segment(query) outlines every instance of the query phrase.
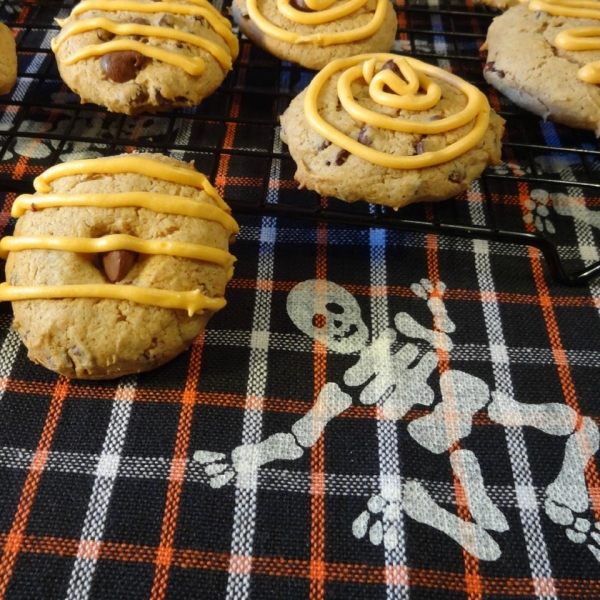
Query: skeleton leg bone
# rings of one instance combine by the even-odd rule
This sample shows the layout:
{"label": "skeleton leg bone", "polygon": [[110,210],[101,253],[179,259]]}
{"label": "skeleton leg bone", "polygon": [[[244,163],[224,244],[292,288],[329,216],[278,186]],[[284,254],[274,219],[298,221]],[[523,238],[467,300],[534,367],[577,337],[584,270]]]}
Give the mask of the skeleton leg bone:
{"label": "skeleton leg bone", "polygon": [[231,453],[231,464],[227,463],[225,454],[203,451],[197,451],[194,455],[194,460],[204,465],[204,471],[209,477],[210,487],[217,488],[224,486],[236,476],[253,477],[263,465],[279,460],[296,460],[304,454],[304,449],[314,445],[322,434],[328,422],[351,405],[351,397],[344,393],[335,383],[328,383],[322,389],[313,408],[303,417],[292,426],[292,433],[277,433],[256,444],[247,444],[236,447]]}
{"label": "skeleton leg bone", "polygon": [[435,407],[434,411],[427,415],[409,423],[408,428],[409,433],[417,442],[430,451],[437,454],[447,451],[458,441],[468,436],[471,432],[473,416],[489,402],[490,395],[489,388],[485,382],[478,378],[456,369],[444,372],[440,378],[440,386],[443,400]]}
{"label": "skeleton leg bone", "polygon": [[492,393],[492,402],[488,408],[488,414],[491,420],[504,426],[521,427],[532,427],[551,435],[558,436],[569,435],[574,432],[578,418],[577,412],[568,406],[559,403],[531,404],[520,403],[506,394],[497,391]]}
{"label": "skeleton leg bone", "polygon": [[595,228],[600,229],[600,211],[593,211],[589,209],[582,203],[562,193],[556,193],[550,195],[554,207],[557,213],[562,216],[569,216]]}
{"label": "skeleton leg bone", "polygon": [[504,515],[494,504],[487,493],[483,480],[479,463],[477,458],[473,452],[461,449],[450,454],[450,462],[454,473],[458,478],[465,493],[469,510],[475,521],[485,529],[501,532],[508,530],[508,524]]}
{"label": "skeleton leg bone", "polygon": [[403,488],[403,508],[407,515],[416,521],[430,526],[443,532],[480,560],[497,560],[501,554],[500,547],[481,525],[463,520],[436,504],[422,484],[414,481],[408,481]]}

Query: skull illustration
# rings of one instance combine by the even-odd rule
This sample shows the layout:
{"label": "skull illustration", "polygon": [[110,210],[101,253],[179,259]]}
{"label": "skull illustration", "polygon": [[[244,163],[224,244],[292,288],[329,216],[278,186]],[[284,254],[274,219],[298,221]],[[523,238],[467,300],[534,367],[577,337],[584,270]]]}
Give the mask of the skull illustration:
{"label": "skull illustration", "polygon": [[354,353],[364,349],[367,343],[369,336],[367,327],[361,317],[359,305],[349,292],[334,283],[324,280],[307,280],[296,285],[289,294],[287,300],[287,312],[294,323],[302,332],[325,345],[331,350],[344,354]]}

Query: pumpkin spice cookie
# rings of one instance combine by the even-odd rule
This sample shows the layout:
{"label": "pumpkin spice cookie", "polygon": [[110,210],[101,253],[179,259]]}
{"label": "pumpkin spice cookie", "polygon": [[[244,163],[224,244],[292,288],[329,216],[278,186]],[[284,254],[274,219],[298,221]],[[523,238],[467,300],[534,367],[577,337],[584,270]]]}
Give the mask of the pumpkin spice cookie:
{"label": "pumpkin spice cookie", "polygon": [[287,60],[315,70],[321,69],[334,59],[372,52],[388,52],[392,48],[397,28],[397,16],[390,0],[351,0],[344,2],[337,0],[233,0],[232,15],[242,32],[256,44],[282,60]]}
{"label": "pumpkin spice cookie", "polygon": [[579,6],[557,0],[545,1],[533,0],[514,7],[494,19],[489,29],[486,44],[488,54],[483,76],[489,83],[521,107],[546,119],[550,119],[569,126],[591,130],[600,137],[600,69],[596,61],[600,61],[600,5],[596,8]]}
{"label": "pumpkin spice cookie", "polygon": [[0,56],[2,59],[0,62],[0,95],[7,94],[11,91],[16,81],[17,75],[17,60],[15,40],[10,29],[2,23],[0,23]]}
{"label": "pumpkin spice cookie", "polygon": [[158,154],[136,154],[59,164],[46,171],[33,182],[38,193],[17,197],[12,208],[13,217],[19,217],[14,234],[1,240],[0,249],[6,256],[6,283],[0,284],[0,299],[13,301],[14,327],[26,345],[31,360],[65,376],[87,379],[107,379],[159,367],[185,350],[204,329],[209,317],[225,305],[224,291],[233,271],[234,258],[228,251],[229,242],[239,229],[227,206],[204,176],[190,165]]}
{"label": "pumpkin spice cookie", "polygon": [[281,118],[281,136],[297,166],[296,179],[303,187],[350,202],[362,199],[372,203],[398,208],[414,202],[442,200],[462,192],[487,166],[499,163],[504,121],[491,110],[485,96],[475,87],[446,71],[411,58],[388,54],[372,54],[337,60],[318,73],[308,87],[294,100]]}
{"label": "pumpkin spice cookie", "polygon": [[151,0],[84,0],[75,6],[67,19],[59,21],[62,30],[52,43],[61,77],[74,92],[80,95],[82,103],[92,102],[105,106],[112,111],[133,115],[143,112],[154,112],[174,107],[195,106],[216,90],[232,67],[232,62],[238,55],[238,40],[231,30],[231,24],[206,0],[155,1]]}

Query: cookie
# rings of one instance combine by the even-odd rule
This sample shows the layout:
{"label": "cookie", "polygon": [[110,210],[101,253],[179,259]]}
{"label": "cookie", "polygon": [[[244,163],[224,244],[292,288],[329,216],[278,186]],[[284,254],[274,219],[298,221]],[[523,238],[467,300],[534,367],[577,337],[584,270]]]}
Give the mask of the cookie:
{"label": "cookie", "polygon": [[499,10],[504,11],[511,7],[519,4],[521,0],[475,0],[475,4],[485,5]]}
{"label": "cookie", "polygon": [[52,43],[61,77],[74,92],[80,95],[82,103],[91,102],[105,106],[111,111],[133,115],[143,112],[154,112],[175,107],[195,106],[216,90],[232,67],[232,62],[238,55],[238,40],[231,30],[231,24],[206,0],[155,1],[151,0],[84,0],[75,6],[67,19],[58,21],[62,29]]}
{"label": "cookie", "polygon": [[486,167],[499,162],[504,121],[490,109],[487,99],[478,89],[452,74],[412,58],[388,54],[369,54],[335,61],[317,74],[307,89],[294,99],[281,118],[281,136],[297,166],[295,177],[301,186],[349,202],[361,200],[397,208],[414,202],[443,200],[462,192]]}
{"label": "cookie", "polygon": [[397,17],[390,0],[351,0],[347,2],[320,0],[233,0],[232,15],[242,32],[257,45],[279,58],[290,61],[311,69],[321,69],[333,60],[370,52],[388,52],[392,48],[397,28]]}
{"label": "cookie", "polygon": [[7,255],[6,282],[0,285],[0,299],[13,301],[14,327],[26,345],[31,360],[65,376],[87,379],[107,379],[157,368],[185,350],[204,329],[209,317],[225,305],[224,290],[233,270],[234,257],[228,252],[229,242],[239,229],[227,206],[205,178],[190,165],[158,154],[136,154],[58,164],[43,173],[33,182],[37,193],[16,198],[11,214],[18,219],[14,235],[1,239],[0,250]]}
{"label": "cookie", "polygon": [[7,94],[11,91],[16,81],[17,75],[17,60],[15,40],[10,29],[0,22],[0,56],[2,59],[0,62],[0,95]]}
{"label": "cookie", "polygon": [[[485,80],[521,107],[543,118],[552,120],[574,127],[592,130],[600,137],[600,71],[590,63],[600,60],[600,45],[591,38],[578,38],[581,33],[577,28],[588,27],[600,28],[600,9],[586,10],[556,0],[551,3],[536,0],[515,6],[493,20],[488,32],[486,46],[488,53],[484,73]],[[566,15],[588,15],[579,17]]]}

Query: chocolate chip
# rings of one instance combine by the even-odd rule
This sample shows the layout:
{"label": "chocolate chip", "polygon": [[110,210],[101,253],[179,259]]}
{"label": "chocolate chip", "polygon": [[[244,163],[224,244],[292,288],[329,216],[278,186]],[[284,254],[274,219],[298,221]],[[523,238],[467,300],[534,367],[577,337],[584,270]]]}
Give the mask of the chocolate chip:
{"label": "chocolate chip", "polygon": [[491,61],[493,62],[487,62],[484,67],[484,73],[492,72],[497,74],[499,78],[504,78],[506,73],[502,70],[497,70],[495,67],[495,62]]}
{"label": "chocolate chip", "polygon": [[121,281],[129,272],[137,260],[137,254],[133,252],[125,250],[118,250],[105,253],[102,256],[102,266],[108,280],[113,283]]}
{"label": "chocolate chip", "polygon": [[343,107],[340,100],[338,99],[336,106],[336,111],[340,112],[343,108]]}
{"label": "chocolate chip", "polygon": [[171,16],[171,15],[166,14],[161,17],[161,18],[158,23],[159,26],[164,27],[172,27],[173,25],[173,20]]}
{"label": "chocolate chip", "polygon": [[384,63],[381,69],[382,70],[392,70],[393,73],[397,75],[401,75],[400,69],[393,59],[390,59]]}
{"label": "chocolate chip", "polygon": [[341,149],[337,155],[336,158],[335,163],[338,167],[339,166],[343,165],[346,161],[350,154],[347,150],[343,149]]}
{"label": "chocolate chip", "polygon": [[139,106],[147,104],[148,100],[149,97],[147,92],[145,91],[140,87],[136,95],[132,98],[131,103],[134,106]]}
{"label": "chocolate chip", "polygon": [[422,139],[421,141],[419,141],[415,147],[417,154],[420,155],[424,153],[425,151],[423,141]]}
{"label": "chocolate chip", "polygon": [[161,94],[160,90],[156,90],[155,94],[155,98],[156,102],[159,106],[169,106],[173,104],[173,100],[166,98]]}
{"label": "chocolate chip", "polygon": [[113,39],[115,36],[114,34],[104,29],[98,28],[96,32],[97,37],[103,42],[107,42]]}
{"label": "chocolate chip", "polygon": [[327,166],[330,166],[331,164],[331,160],[330,162],[329,160],[325,162],[326,167]]}
{"label": "chocolate chip", "polygon": [[291,0],[290,5],[300,11],[305,12],[315,12],[307,6],[305,2],[305,0]]}
{"label": "chocolate chip", "polygon": [[109,53],[103,56],[101,63],[102,68],[108,79],[114,82],[119,83],[127,82],[135,78],[140,69],[144,66],[146,59],[143,55],[135,51],[126,50],[128,51],[118,51]]}
{"label": "chocolate chip", "polygon": [[443,118],[442,115],[431,115],[428,119],[428,121],[435,121],[440,120]]}
{"label": "chocolate chip", "polygon": [[452,171],[448,177],[448,180],[454,183],[461,183],[464,179],[464,175],[455,169],[454,171]]}
{"label": "chocolate chip", "polygon": [[[132,20],[131,23],[134,24],[146,25],[150,25],[150,22],[146,19],[139,17]],[[134,34],[130,36],[130,38],[136,41],[143,41],[145,44],[147,41],[147,37],[142,40],[142,36],[135,34]]]}
{"label": "chocolate chip", "polygon": [[320,145],[318,150],[319,152],[324,150],[331,145],[331,142],[328,140],[324,140],[322,144]]}
{"label": "chocolate chip", "polygon": [[370,127],[364,124],[359,131],[357,139],[358,142],[364,145],[369,146],[371,145],[372,141],[370,134]]}

